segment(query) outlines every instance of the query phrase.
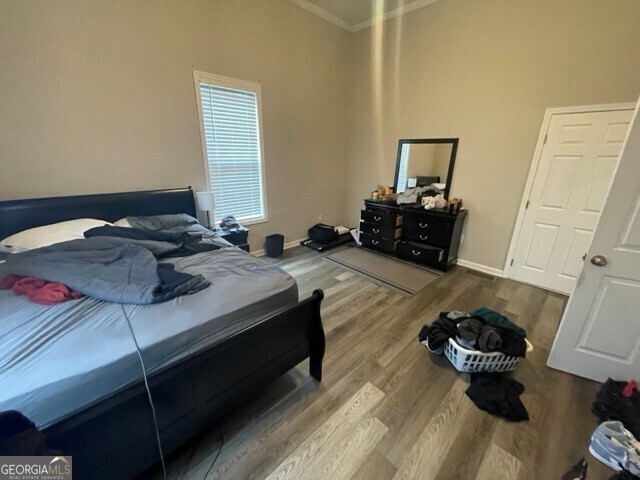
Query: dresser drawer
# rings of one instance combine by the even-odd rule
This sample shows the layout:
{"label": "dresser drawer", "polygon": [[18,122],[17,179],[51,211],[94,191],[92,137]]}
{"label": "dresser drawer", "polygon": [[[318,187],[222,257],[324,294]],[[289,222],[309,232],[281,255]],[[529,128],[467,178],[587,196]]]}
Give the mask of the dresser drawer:
{"label": "dresser drawer", "polygon": [[389,229],[395,228],[402,225],[403,216],[395,213],[377,211],[361,210],[361,222],[363,222],[382,227],[382,228]]}
{"label": "dresser drawer", "polygon": [[360,231],[362,232],[378,238],[396,239],[400,237],[401,233],[401,229],[394,226],[389,227],[385,227],[376,223],[372,223],[361,220],[360,225]]}
{"label": "dresser drawer", "polygon": [[403,228],[418,231],[423,235],[428,234],[448,236],[450,233],[452,224],[445,219],[438,218],[434,216],[420,215],[405,215],[403,224]]}
{"label": "dresser drawer", "polygon": [[359,239],[362,245],[362,246],[379,250],[387,252],[394,252],[397,244],[397,240],[393,239],[389,239],[381,238],[366,234],[361,232]]}
{"label": "dresser drawer", "polygon": [[420,243],[425,243],[447,249],[450,245],[450,237],[447,235],[436,234],[432,233],[426,229],[422,229],[422,230],[403,227],[402,232],[403,240]]}
{"label": "dresser drawer", "polygon": [[406,241],[400,241],[397,246],[396,255],[401,258],[407,259],[415,262],[433,265],[440,263],[443,259],[444,253],[443,249],[439,248],[415,243]]}

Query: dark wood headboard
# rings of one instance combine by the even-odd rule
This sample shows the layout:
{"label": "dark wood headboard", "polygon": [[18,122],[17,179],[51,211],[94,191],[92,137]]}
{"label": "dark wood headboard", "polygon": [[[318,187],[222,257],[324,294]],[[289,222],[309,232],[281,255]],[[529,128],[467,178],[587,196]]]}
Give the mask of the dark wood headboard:
{"label": "dark wood headboard", "polygon": [[31,228],[79,218],[92,218],[113,222],[127,216],[141,216],[186,213],[195,217],[196,213],[195,202],[192,187],[184,188],[144,191],[43,198],[0,201],[0,240],[18,232]]}

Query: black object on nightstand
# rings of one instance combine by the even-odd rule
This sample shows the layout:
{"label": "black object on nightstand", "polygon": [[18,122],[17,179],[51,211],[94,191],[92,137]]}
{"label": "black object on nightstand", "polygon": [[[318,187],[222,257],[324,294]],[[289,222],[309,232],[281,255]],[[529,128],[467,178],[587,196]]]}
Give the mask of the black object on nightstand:
{"label": "black object on nightstand", "polygon": [[238,228],[232,228],[228,230],[217,229],[216,232],[218,236],[248,252],[250,251],[250,246],[248,242],[248,237],[249,229],[242,226]]}

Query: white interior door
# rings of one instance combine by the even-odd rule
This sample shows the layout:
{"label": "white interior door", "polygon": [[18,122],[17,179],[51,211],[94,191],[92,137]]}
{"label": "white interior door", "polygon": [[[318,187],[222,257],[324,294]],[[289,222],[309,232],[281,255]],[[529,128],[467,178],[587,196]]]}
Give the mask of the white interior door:
{"label": "white interior door", "polygon": [[570,299],[552,348],[548,362],[549,366],[600,381],[610,376],[617,379],[637,378],[640,367],[640,121],[636,109],[633,123],[605,206],[576,289]]}
{"label": "white interior door", "polygon": [[624,110],[552,114],[538,164],[509,272],[513,279],[570,295],[583,266],[583,258],[591,243],[593,232],[597,224],[607,196],[633,110]]}

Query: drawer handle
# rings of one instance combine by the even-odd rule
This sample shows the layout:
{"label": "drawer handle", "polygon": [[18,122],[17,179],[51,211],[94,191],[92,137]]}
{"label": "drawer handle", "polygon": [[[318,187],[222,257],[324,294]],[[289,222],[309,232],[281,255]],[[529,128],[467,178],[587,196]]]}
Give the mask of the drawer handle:
{"label": "drawer handle", "polygon": [[372,230],[374,234],[375,232],[376,234],[380,232],[380,230],[378,229],[373,228]]}
{"label": "drawer handle", "polygon": [[381,217],[374,216],[373,219],[374,217],[374,221],[376,221],[376,222],[381,220]]}
{"label": "drawer handle", "polygon": [[427,240],[428,236],[426,235],[419,235],[419,238],[422,240]]}
{"label": "drawer handle", "polygon": [[428,224],[427,223],[423,224],[424,223],[419,223],[420,228],[427,228],[428,226]]}
{"label": "drawer handle", "polygon": [[374,245],[378,245],[379,241],[377,240],[372,240],[372,244]]}
{"label": "drawer handle", "polygon": [[412,250],[412,254],[415,256],[420,256],[421,252],[420,251]]}

